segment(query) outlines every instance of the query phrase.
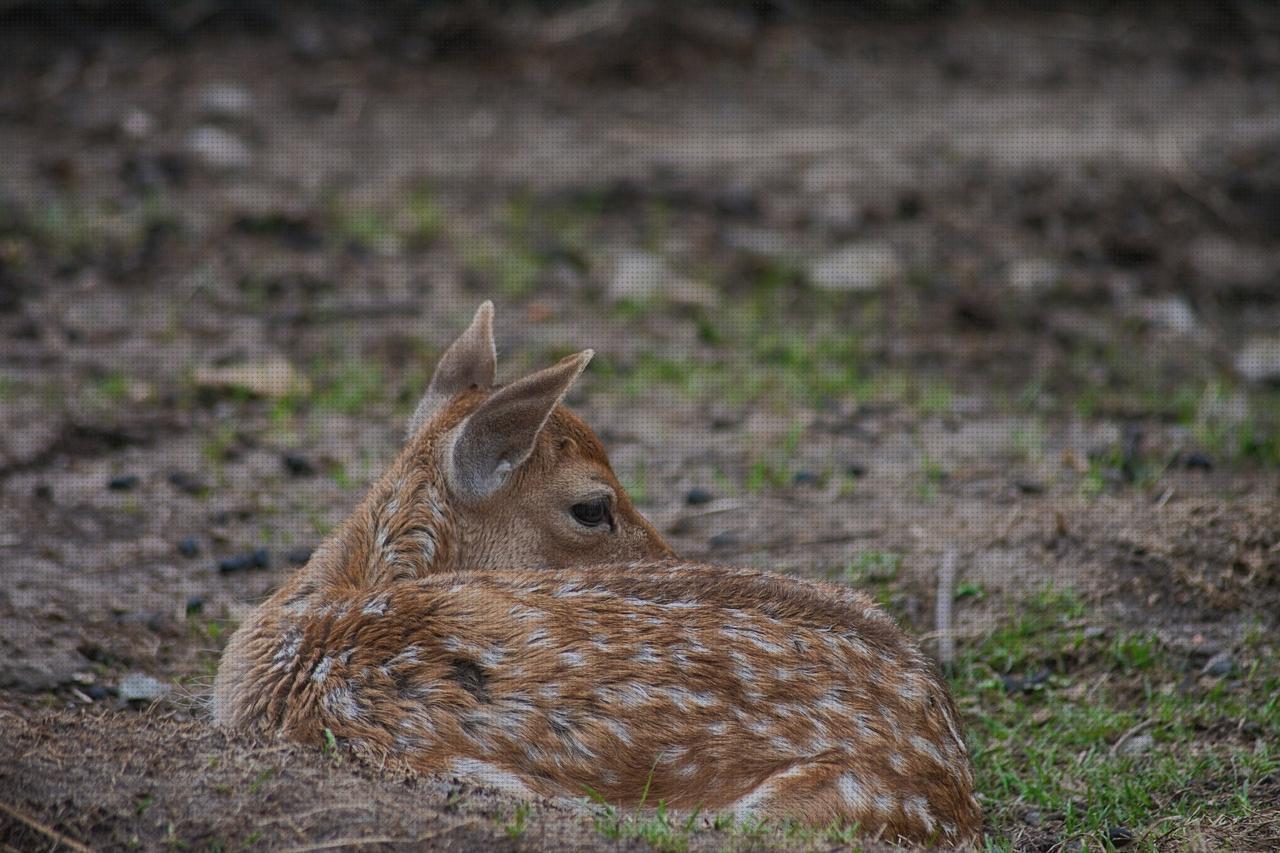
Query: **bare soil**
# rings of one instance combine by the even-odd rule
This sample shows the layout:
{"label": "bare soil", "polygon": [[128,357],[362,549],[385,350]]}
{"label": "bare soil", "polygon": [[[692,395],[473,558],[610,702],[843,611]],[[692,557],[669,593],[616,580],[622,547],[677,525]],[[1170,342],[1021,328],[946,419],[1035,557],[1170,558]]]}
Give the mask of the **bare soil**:
{"label": "bare soil", "polygon": [[[455,7],[372,18],[291,8],[261,15],[32,26],[21,3],[0,28],[0,809],[0,839],[11,848],[197,848],[648,849],[646,842],[606,839],[584,809],[539,803],[517,833],[515,803],[447,780],[389,778],[344,756],[230,741],[210,728],[201,702],[228,632],[350,509],[387,460],[438,353],[483,298],[496,298],[501,373],[507,377],[588,345],[600,355],[570,401],[602,435],[625,482],[683,555],[827,578],[889,554],[899,567],[866,581],[917,634],[932,633],[937,567],[949,547],[960,553],[959,642],[969,644],[1049,585],[1085,595],[1095,624],[1149,631],[1200,662],[1280,618],[1280,446],[1276,387],[1240,376],[1236,358],[1246,341],[1280,334],[1280,22],[1269,7],[1235,3],[1228,12],[1050,7],[1017,15],[986,10],[860,19],[828,9],[775,17],[725,11],[492,15]],[[899,272],[857,294],[822,294],[804,273],[812,261],[844,245],[891,249]],[[618,297],[616,268],[626,251],[652,252],[698,286],[669,300]],[[211,387],[199,370],[280,358],[310,384],[284,397]],[[858,341],[862,385],[802,391],[810,363],[786,353],[844,336]],[[125,701],[120,683],[140,672],[170,688],[159,701]],[[763,305],[772,325],[735,337],[735,310]],[[222,571],[219,564],[261,550],[268,566]],[[752,840],[708,833],[694,847],[747,846]],[[727,394],[762,376],[759,391]],[[775,349],[751,343],[777,330]]]}

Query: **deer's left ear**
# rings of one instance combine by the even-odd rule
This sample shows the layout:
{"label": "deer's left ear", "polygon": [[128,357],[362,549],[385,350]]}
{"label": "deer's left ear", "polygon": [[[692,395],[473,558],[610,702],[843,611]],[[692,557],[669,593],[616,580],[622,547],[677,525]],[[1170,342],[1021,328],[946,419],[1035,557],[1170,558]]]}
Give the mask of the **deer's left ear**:
{"label": "deer's left ear", "polygon": [[464,500],[477,501],[487,499],[499,490],[534,450],[538,437],[551,414],[590,360],[593,351],[585,350],[495,392],[462,422],[447,453],[446,472],[452,492]]}
{"label": "deer's left ear", "polygon": [[485,301],[478,308],[469,327],[456,339],[441,357],[429,386],[408,424],[408,434],[411,438],[428,420],[454,396],[473,387],[485,389],[494,386],[496,371],[496,350],[492,326],[494,309],[491,301]]}

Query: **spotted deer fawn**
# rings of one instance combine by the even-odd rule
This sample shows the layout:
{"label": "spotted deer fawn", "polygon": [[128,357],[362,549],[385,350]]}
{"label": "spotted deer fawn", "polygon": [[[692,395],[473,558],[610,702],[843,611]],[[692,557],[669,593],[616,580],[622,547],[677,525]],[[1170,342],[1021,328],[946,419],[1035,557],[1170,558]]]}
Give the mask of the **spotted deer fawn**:
{"label": "spotted deer fawn", "polygon": [[234,634],[214,682],[215,720],[234,729],[317,744],[330,733],[368,759],[487,785],[527,797],[596,795],[617,803],[665,802],[669,807],[857,826],[886,840],[963,845],[976,841],[982,820],[954,705],[934,666],[884,612],[858,591],[761,572],[682,562],[628,500],[596,435],[560,402],[591,357],[589,349],[507,386],[496,386],[491,304],[483,304],[466,332],[445,352],[410,425],[406,447],[347,522]]}

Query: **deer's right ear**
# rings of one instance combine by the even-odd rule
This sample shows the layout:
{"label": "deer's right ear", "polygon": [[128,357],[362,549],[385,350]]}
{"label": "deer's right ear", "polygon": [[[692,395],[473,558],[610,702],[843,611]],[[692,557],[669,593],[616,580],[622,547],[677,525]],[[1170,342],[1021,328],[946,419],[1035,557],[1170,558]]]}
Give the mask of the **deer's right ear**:
{"label": "deer's right ear", "polygon": [[485,301],[478,308],[470,325],[450,346],[441,357],[430,384],[409,423],[407,436],[412,437],[440,408],[457,394],[473,387],[484,389],[491,388],[495,382],[496,368],[496,350],[492,326],[494,309],[491,301]]}
{"label": "deer's right ear", "polygon": [[459,425],[447,454],[445,468],[452,492],[466,500],[478,501],[490,497],[504,485],[509,477],[531,454],[543,427],[554,409],[586,366],[593,354],[591,350],[585,350],[498,390],[487,399]]}

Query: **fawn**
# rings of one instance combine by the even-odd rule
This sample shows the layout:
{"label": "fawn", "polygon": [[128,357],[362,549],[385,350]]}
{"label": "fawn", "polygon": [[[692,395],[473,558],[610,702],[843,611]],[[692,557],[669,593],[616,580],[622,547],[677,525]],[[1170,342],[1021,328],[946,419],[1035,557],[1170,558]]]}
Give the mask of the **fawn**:
{"label": "fawn", "polygon": [[234,729],[316,743],[329,731],[364,757],[531,796],[598,795],[615,803],[664,802],[671,807],[825,823],[851,823],[886,840],[963,845],[977,840],[982,817],[955,708],[936,668],[880,608],[858,591],[761,572],[682,562],[628,500],[595,434],[560,402],[591,356],[589,349],[505,387],[496,387],[491,304],[483,304],[466,332],[447,350],[410,425],[407,445],[349,520],[231,638],[214,683],[213,717]]}

